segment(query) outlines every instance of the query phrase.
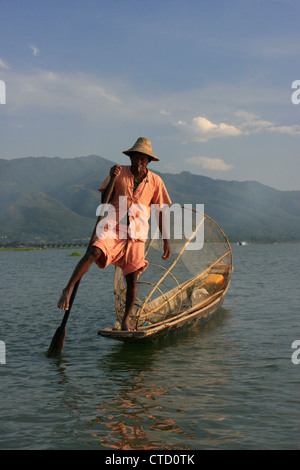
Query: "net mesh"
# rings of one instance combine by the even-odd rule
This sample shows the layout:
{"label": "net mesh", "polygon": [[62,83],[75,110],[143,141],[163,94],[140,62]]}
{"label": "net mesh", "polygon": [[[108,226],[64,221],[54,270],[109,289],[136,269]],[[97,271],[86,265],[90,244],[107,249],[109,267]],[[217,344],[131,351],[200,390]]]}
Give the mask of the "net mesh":
{"label": "net mesh", "polygon": [[[232,270],[232,253],[230,245],[225,235],[215,221],[206,215],[196,210],[191,210],[193,227],[187,235],[181,230],[178,239],[178,228],[173,227],[170,234],[170,243],[172,251],[172,257],[166,261],[162,260],[163,248],[163,240],[155,235],[147,241],[145,248],[145,258],[149,261],[149,266],[140,276],[138,282],[138,292],[130,322],[133,328],[148,327],[172,319],[185,313],[193,312],[209,301],[221,294],[229,283]],[[120,268],[116,268],[115,275],[115,303],[117,320],[121,323],[125,311],[126,291],[126,282]],[[186,211],[186,207],[181,209]]]}

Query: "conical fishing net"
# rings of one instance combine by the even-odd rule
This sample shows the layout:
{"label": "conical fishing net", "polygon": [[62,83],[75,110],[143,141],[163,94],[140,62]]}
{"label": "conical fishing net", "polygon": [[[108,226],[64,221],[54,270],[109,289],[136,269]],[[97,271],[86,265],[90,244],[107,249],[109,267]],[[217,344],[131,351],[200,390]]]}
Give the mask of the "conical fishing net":
{"label": "conical fishing net", "polygon": [[[166,261],[162,260],[163,248],[163,240],[158,235],[158,229],[155,233],[150,225],[149,236],[145,249],[145,258],[149,261],[149,266],[140,276],[138,282],[138,292],[130,323],[133,328],[147,327],[166,322],[179,316],[193,312],[223,293],[229,283],[232,271],[232,253],[230,245],[224,233],[214,220],[197,210],[181,207],[182,214],[181,218],[177,217],[170,221],[170,243],[172,251],[172,257]],[[125,311],[126,283],[120,268],[116,268],[115,277],[115,294],[117,319],[121,323]]]}

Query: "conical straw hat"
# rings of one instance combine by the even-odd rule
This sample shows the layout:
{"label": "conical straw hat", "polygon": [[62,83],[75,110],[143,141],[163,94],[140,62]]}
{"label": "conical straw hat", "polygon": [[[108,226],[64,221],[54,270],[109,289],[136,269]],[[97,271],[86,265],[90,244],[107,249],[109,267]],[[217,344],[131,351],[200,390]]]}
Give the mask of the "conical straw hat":
{"label": "conical straw hat", "polygon": [[152,152],[151,141],[148,139],[143,137],[139,137],[141,138],[138,138],[133,147],[123,152],[126,155],[130,157],[133,152],[136,152],[144,154],[149,157],[151,157],[151,159],[155,161],[159,161],[159,160]]}

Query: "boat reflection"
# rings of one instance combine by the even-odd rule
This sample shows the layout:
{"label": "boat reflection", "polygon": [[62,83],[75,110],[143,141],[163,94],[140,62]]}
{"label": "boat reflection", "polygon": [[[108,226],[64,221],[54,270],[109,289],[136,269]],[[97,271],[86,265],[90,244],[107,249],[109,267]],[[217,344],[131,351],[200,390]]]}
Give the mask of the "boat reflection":
{"label": "boat reflection", "polygon": [[[160,398],[169,394],[166,388],[153,383],[151,387],[145,384],[142,378],[135,377],[131,381],[131,385],[127,382],[125,387],[116,397],[111,400],[100,403],[97,409],[98,416],[88,424],[95,429],[91,434],[93,438],[98,439],[100,447],[122,450],[147,450],[163,448],[169,450],[179,449],[174,443],[174,435],[179,434],[185,434],[185,431],[180,428],[169,414],[164,407]],[[99,426],[99,432],[95,431]],[[192,434],[188,438],[193,438]]]}
{"label": "boat reflection", "polygon": [[[82,448],[128,450],[150,450],[154,449],[177,450],[188,450],[195,449],[195,442],[199,447],[199,439],[209,439],[209,432],[206,424],[207,420],[220,420],[220,408],[226,406],[215,398],[219,390],[223,390],[228,378],[218,360],[218,352],[211,343],[211,337],[208,333],[219,327],[225,322],[230,312],[223,309],[219,315],[205,327],[190,329],[177,335],[164,338],[153,343],[139,344],[114,343],[109,341],[103,344],[102,352],[96,361],[90,352],[85,354],[75,344],[70,356],[63,356],[54,360],[59,370],[58,390],[60,394],[60,408],[72,417],[71,424],[62,425],[62,429],[75,441],[80,436]],[[208,363],[201,362],[201,353],[210,350]],[[215,415],[207,412],[215,401],[217,409]],[[191,367],[189,371],[184,369]]]}

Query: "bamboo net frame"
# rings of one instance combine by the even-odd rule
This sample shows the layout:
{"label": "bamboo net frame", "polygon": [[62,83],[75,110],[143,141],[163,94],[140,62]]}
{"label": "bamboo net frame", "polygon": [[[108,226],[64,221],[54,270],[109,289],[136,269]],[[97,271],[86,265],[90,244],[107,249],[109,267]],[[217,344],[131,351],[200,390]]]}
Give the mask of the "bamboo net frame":
{"label": "bamboo net frame", "polygon": [[[148,328],[154,325],[158,325],[191,312],[205,304],[212,302],[225,290],[229,282],[233,268],[232,261],[232,253],[229,241],[224,233],[217,223],[206,214],[202,214],[201,220],[192,234],[179,248],[175,258],[167,268],[156,263],[150,263],[147,271],[152,269],[151,273],[155,273],[154,268],[160,269],[164,272],[158,277],[156,272],[150,281],[139,278],[139,290],[142,285],[151,289],[143,299],[137,298],[135,311],[132,316],[132,326],[136,328]],[[174,269],[185,254],[189,245],[203,224],[205,224],[205,237],[204,244],[210,248],[208,251],[211,257],[205,267],[201,268],[199,272],[183,281],[177,279],[178,273],[174,274]],[[119,322],[121,322],[125,307],[126,287],[120,270],[117,267],[115,277],[116,312]],[[201,299],[193,306],[189,303],[192,290],[200,289],[207,288],[209,296],[205,299]],[[223,283],[215,286],[205,283],[212,273],[223,275]],[[170,277],[176,286],[164,293],[163,282]],[[145,253],[145,257],[151,254],[155,241],[155,237],[150,241]],[[201,249],[197,254],[201,260]],[[153,299],[153,295],[160,295]],[[194,208],[190,210],[197,212]]]}

